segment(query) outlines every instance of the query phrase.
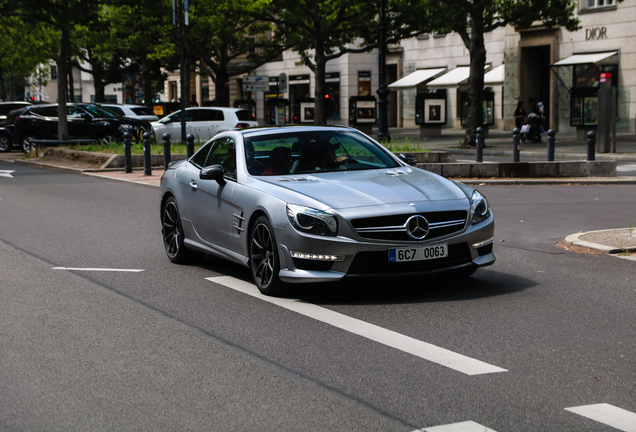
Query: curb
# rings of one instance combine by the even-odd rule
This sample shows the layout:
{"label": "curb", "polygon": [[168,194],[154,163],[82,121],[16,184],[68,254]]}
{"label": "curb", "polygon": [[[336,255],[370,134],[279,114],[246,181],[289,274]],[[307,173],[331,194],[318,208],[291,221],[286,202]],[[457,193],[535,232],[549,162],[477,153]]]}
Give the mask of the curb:
{"label": "curb", "polygon": [[583,247],[596,250],[602,252],[606,254],[610,254],[627,253],[636,252],[636,247],[621,248],[617,248],[609,246],[602,245],[597,243],[588,242],[580,239],[581,236],[592,233],[596,233],[611,232],[616,231],[614,228],[609,230],[600,230],[596,231],[582,232],[570,235],[565,238],[565,242],[570,245]]}

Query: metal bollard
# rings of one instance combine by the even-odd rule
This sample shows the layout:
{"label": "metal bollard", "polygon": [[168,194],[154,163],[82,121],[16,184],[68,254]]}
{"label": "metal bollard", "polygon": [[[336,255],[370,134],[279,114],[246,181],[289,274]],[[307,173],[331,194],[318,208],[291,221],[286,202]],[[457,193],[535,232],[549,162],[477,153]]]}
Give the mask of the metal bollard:
{"label": "metal bollard", "polygon": [[480,126],[476,130],[476,162],[480,162],[479,163],[483,162],[483,155],[484,139],[483,130]]}
{"label": "metal bollard", "polygon": [[596,135],[594,131],[589,131],[587,134],[587,160],[590,161],[594,161],[595,159],[596,136]]}
{"label": "metal bollard", "polygon": [[190,158],[194,153],[194,138],[195,138],[193,134],[188,134],[186,137],[186,141],[187,157]]}
{"label": "metal bollard", "polygon": [[168,166],[171,161],[171,148],[170,135],[169,133],[165,133],[162,138],[163,138],[164,162],[164,171],[168,169]]}
{"label": "metal bollard", "polygon": [[520,160],[520,152],[519,148],[520,136],[520,131],[518,128],[514,128],[513,131],[513,162],[519,162]]}
{"label": "metal bollard", "polygon": [[132,173],[132,164],[131,147],[132,143],[131,136],[130,132],[126,132],[123,134],[124,142],[125,165],[125,173]]}
{"label": "metal bollard", "polygon": [[555,137],[556,133],[553,129],[549,129],[547,135],[548,133],[547,146],[547,161],[554,161],[555,153],[555,143],[556,139]]}
{"label": "metal bollard", "polygon": [[150,142],[151,132],[147,132],[143,134],[144,141],[143,139],[144,149],[144,175],[151,176],[151,151]]}

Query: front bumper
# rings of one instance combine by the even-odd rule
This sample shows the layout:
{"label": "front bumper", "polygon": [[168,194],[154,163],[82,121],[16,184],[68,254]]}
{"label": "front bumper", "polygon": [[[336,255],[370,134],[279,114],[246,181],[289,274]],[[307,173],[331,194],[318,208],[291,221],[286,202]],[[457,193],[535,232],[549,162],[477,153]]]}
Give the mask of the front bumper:
{"label": "front bumper", "polygon": [[[333,281],[345,278],[411,276],[458,270],[467,270],[492,265],[496,259],[493,252],[494,220],[492,216],[487,220],[472,226],[459,234],[430,241],[405,243],[401,242],[383,242],[355,240],[341,237],[322,238],[299,235],[290,225],[276,230],[279,248],[280,266],[279,278],[286,283],[320,282]],[[388,248],[411,246],[427,246],[447,243],[449,252],[448,257],[429,260],[393,263],[389,261]],[[292,252],[300,253],[311,258],[292,257]]]}

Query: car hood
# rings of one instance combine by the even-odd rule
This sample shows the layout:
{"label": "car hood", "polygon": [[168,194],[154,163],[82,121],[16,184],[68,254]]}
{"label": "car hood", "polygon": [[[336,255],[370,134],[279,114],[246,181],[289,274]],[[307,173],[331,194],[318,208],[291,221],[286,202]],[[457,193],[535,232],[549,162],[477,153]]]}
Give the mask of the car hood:
{"label": "car hood", "polygon": [[467,197],[454,183],[444,178],[423,170],[406,167],[401,168],[325,173],[317,175],[306,174],[302,175],[288,175],[272,177],[259,177],[259,179],[276,186],[301,194],[324,204],[333,209],[341,209],[388,204],[394,204],[408,202],[463,200],[467,203]]}

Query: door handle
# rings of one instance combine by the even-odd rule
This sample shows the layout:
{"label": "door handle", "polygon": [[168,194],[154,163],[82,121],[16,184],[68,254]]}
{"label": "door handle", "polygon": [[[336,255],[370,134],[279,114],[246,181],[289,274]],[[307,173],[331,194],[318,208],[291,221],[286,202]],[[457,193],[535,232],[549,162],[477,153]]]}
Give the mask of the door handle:
{"label": "door handle", "polygon": [[190,182],[190,185],[191,189],[196,191],[198,187],[194,179],[193,178]]}

